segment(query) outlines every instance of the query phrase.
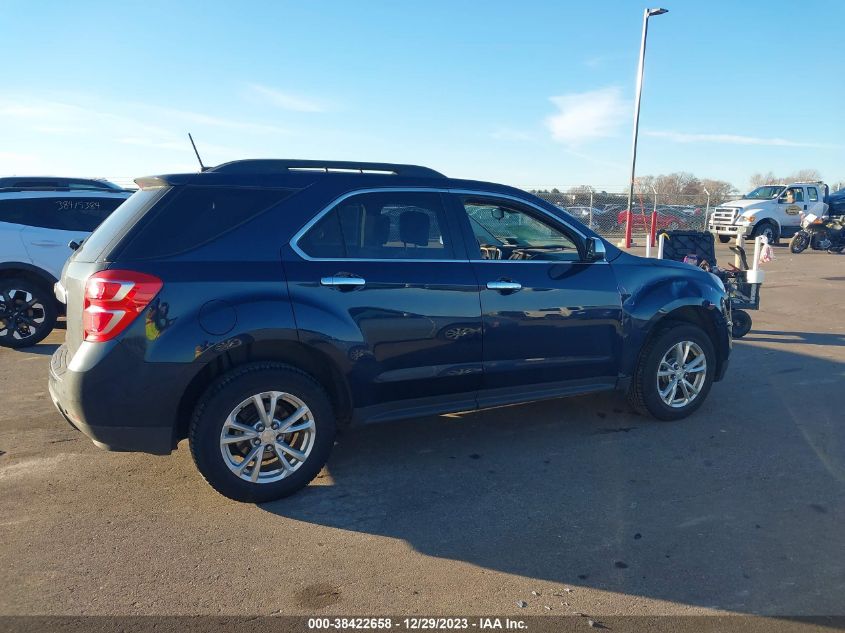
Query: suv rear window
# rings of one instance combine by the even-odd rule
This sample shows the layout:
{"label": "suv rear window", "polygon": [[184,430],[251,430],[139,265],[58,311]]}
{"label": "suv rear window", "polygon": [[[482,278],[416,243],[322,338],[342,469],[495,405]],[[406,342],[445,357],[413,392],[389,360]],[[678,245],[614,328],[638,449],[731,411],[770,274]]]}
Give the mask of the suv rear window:
{"label": "suv rear window", "polygon": [[0,201],[0,221],[42,228],[71,231],[91,232],[111,214],[118,206],[124,202],[124,198],[88,197],[36,197],[32,198],[11,198]]}
{"label": "suv rear window", "polygon": [[166,198],[146,215],[126,246],[119,254],[120,259],[147,259],[174,255],[194,249],[245,223],[294,193],[294,190],[286,189],[210,187],[185,186]]}

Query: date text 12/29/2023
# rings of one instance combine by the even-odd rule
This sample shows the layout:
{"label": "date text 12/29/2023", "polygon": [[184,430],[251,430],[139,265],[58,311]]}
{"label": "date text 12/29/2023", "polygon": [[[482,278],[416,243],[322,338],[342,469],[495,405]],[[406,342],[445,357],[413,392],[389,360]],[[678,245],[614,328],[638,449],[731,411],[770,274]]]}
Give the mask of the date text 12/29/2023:
{"label": "date text 12/29/2023", "polygon": [[388,630],[392,629],[401,630],[518,630],[524,630],[528,628],[525,620],[495,617],[480,617],[476,618],[454,617],[408,617],[404,618],[376,617],[325,617],[321,618],[308,618],[308,630]]}

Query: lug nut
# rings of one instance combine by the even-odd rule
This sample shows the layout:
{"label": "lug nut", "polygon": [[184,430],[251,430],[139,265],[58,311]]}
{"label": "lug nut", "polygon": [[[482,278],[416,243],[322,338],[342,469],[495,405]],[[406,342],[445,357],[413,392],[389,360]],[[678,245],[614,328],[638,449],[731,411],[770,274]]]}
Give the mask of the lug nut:
{"label": "lug nut", "polygon": [[255,427],[257,431],[260,432],[264,431],[265,428],[263,424],[259,423]]}
{"label": "lug nut", "polygon": [[261,444],[260,440],[256,438],[252,442],[254,446],[257,446]]}
{"label": "lug nut", "polygon": [[273,452],[273,446],[271,445],[267,445],[266,448],[267,451],[269,452]]}
{"label": "lug nut", "polygon": [[280,442],[283,441],[283,435],[280,434],[276,436],[276,440]]}
{"label": "lug nut", "polygon": [[273,422],[271,426],[272,429],[274,430],[278,430],[280,426],[278,422]]}

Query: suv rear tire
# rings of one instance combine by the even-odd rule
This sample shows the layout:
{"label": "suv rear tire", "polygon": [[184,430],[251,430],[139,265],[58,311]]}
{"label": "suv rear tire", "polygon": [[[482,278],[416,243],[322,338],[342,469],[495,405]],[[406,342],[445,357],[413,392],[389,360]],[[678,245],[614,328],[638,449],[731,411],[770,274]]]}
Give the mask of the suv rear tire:
{"label": "suv rear tire", "polygon": [[629,404],[640,413],[649,414],[660,420],[669,421],[682,419],[697,410],[707,396],[715,374],[716,354],[708,335],[699,327],[686,323],[673,321],[664,325],[648,342],[643,349],[628,394]]}
{"label": "suv rear tire", "polygon": [[0,279],[0,347],[21,348],[37,344],[47,336],[54,328],[58,313],[58,309],[51,290],[45,284],[37,283],[23,278],[9,277]]}
{"label": "suv rear tire", "polygon": [[325,465],[334,444],[336,432],[336,423],[329,397],[319,383],[310,376],[291,366],[270,362],[257,362],[238,367],[217,379],[207,390],[196,406],[190,425],[189,440],[193,460],[205,480],[219,493],[236,501],[260,503],[280,499],[296,492],[309,484]]}

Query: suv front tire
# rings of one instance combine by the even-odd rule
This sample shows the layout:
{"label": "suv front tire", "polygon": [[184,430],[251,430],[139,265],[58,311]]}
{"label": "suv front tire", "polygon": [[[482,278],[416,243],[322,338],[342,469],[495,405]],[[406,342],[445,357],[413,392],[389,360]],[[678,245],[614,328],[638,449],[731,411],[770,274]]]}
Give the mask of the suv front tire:
{"label": "suv front tire", "polygon": [[237,501],[260,503],[284,498],[308,485],[325,465],[334,444],[336,429],[335,417],[330,400],[322,386],[310,376],[293,367],[279,363],[260,362],[239,366],[221,377],[210,386],[197,405],[190,425],[189,442],[195,464],[207,482],[221,494]]}
{"label": "suv front tire", "polygon": [[712,384],[715,373],[716,357],[712,343],[706,333],[697,326],[681,322],[669,322],[644,347],[628,393],[629,402],[634,409],[643,414],[649,413],[660,420],[671,421],[682,419],[697,410],[706,398]]}

